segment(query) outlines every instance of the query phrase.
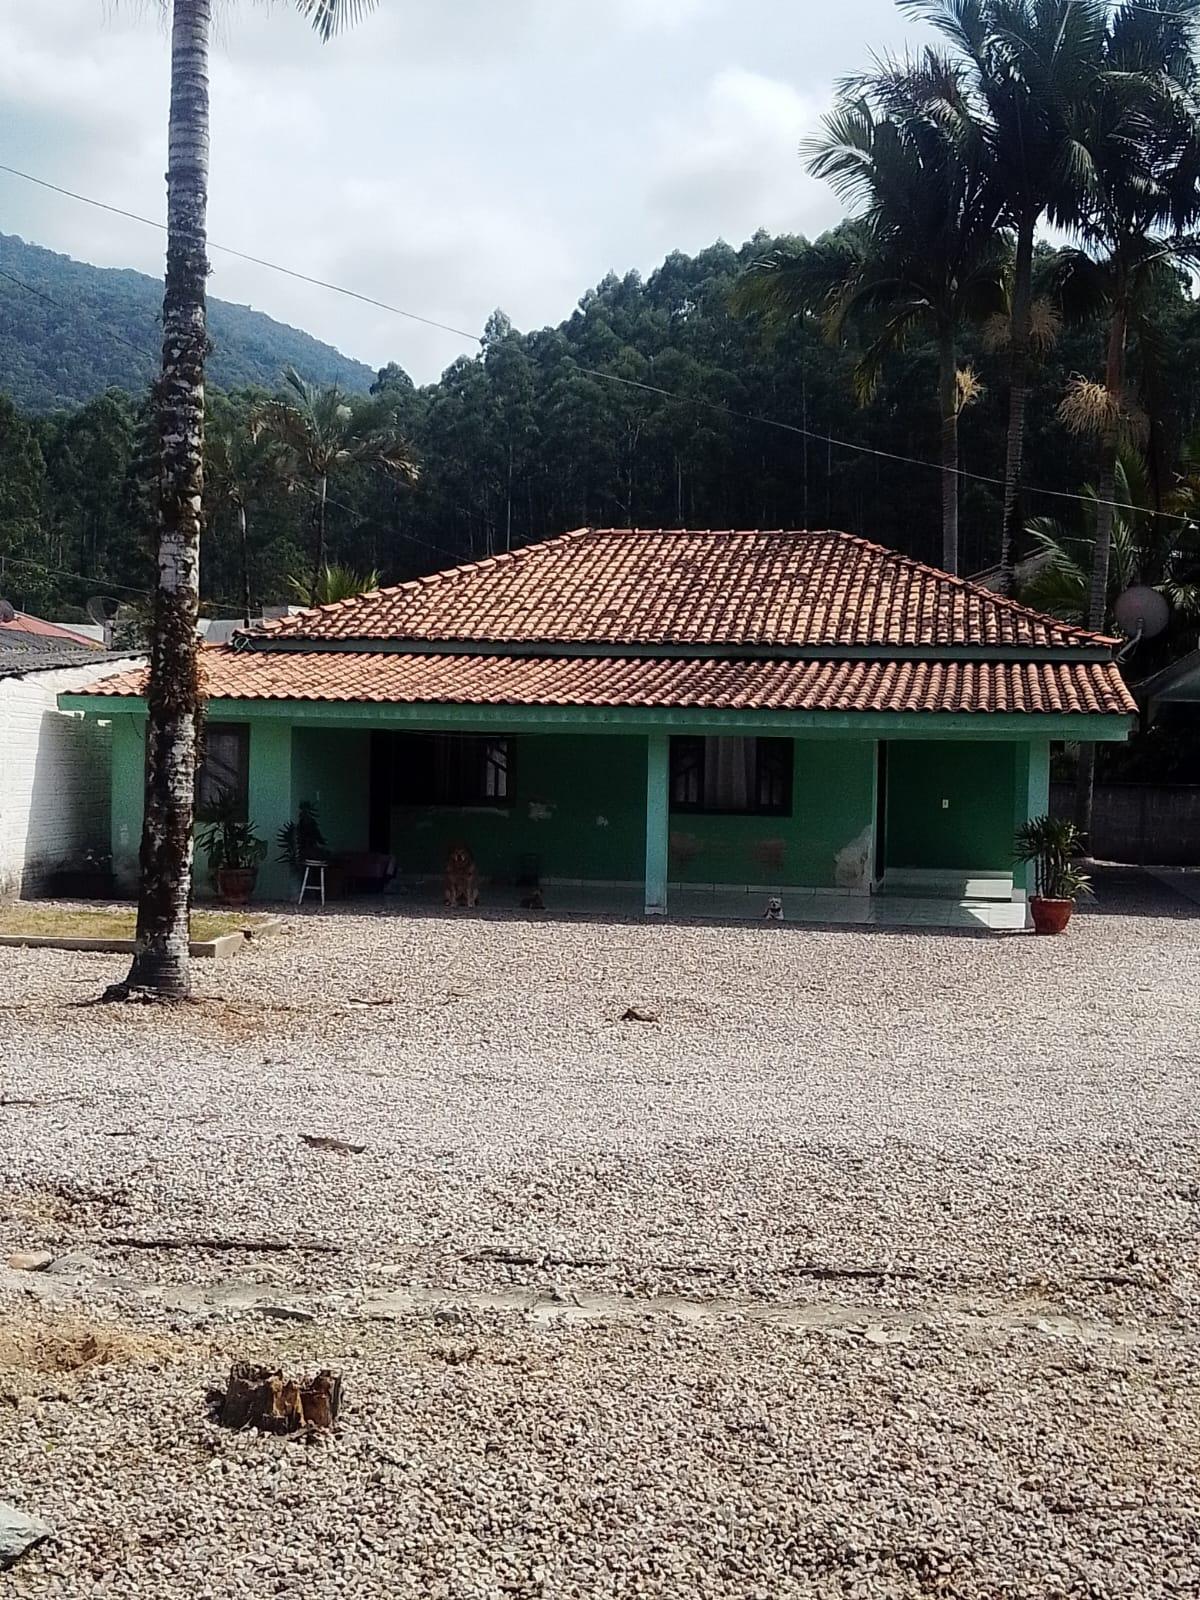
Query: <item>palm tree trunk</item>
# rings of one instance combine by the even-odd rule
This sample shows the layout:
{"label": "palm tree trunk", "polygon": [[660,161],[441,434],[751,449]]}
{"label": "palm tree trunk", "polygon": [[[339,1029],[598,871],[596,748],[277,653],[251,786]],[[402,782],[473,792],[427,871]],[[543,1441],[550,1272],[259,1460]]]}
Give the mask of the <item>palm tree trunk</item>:
{"label": "palm tree trunk", "polygon": [[[1096,528],[1087,618],[1089,628],[1097,632],[1103,631],[1106,623],[1112,536],[1115,513],[1116,473],[1120,440],[1119,413],[1123,394],[1127,320],[1124,286],[1119,284],[1110,326],[1105,378],[1108,406],[1101,436],[1101,468],[1099,477]],[[1093,818],[1096,748],[1092,743],[1081,744],[1076,778],[1075,823],[1089,842]]]}
{"label": "palm tree trunk", "polygon": [[939,336],[939,396],[941,419],[942,510],[943,549],[942,564],[945,571],[957,575],[959,564],[959,519],[958,514],[959,486],[958,469],[959,465],[957,359],[953,329],[943,329]]}
{"label": "palm tree trunk", "polygon": [[1014,555],[1020,506],[1020,491],[1027,404],[1029,391],[1029,360],[1031,337],[1032,289],[1035,219],[1021,222],[1017,236],[1010,334],[1010,400],[1006,455],[999,583],[1000,593],[1011,594],[1014,586]]}
{"label": "palm tree trunk", "polygon": [[321,589],[321,584],[326,561],[326,524],[328,473],[324,471],[319,478],[318,501],[316,511],[316,537],[315,560],[312,590],[312,601],[316,605]]}
{"label": "palm tree trunk", "polygon": [[196,724],[199,706],[196,633],[202,512],[206,322],[206,221],[209,132],[208,56],[212,0],[174,0],[168,167],[168,229],[161,374],[157,394],[160,449],[159,568],[148,686],[147,767],[135,955],[126,985],[181,999],[189,993],[189,915],[192,867]]}
{"label": "palm tree trunk", "polygon": [[244,621],[245,626],[248,630],[251,625],[251,596],[248,539],[248,522],[245,505],[239,502],[238,514]]}

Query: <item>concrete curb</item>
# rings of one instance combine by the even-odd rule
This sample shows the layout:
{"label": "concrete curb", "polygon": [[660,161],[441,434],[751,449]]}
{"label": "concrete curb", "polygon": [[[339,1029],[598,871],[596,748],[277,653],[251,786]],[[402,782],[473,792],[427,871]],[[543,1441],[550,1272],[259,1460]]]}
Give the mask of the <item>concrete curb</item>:
{"label": "concrete curb", "polygon": [[[136,946],[134,939],[95,938],[79,936],[0,934],[0,947],[21,947],[132,955]],[[217,959],[231,957],[256,939],[277,934],[282,927],[282,919],[272,919],[269,923],[246,930],[236,930],[211,939],[190,941],[189,950],[192,957]]]}

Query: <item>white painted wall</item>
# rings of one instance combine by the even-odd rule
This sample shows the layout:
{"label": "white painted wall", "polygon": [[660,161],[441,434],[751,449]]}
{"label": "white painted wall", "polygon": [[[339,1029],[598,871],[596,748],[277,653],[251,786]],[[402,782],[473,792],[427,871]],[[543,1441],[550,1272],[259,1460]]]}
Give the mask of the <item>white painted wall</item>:
{"label": "white painted wall", "polygon": [[40,890],[48,873],[75,860],[89,845],[105,851],[109,848],[110,784],[110,725],[57,710],[57,693],[82,688],[129,667],[129,661],[110,661],[0,680],[0,900]]}

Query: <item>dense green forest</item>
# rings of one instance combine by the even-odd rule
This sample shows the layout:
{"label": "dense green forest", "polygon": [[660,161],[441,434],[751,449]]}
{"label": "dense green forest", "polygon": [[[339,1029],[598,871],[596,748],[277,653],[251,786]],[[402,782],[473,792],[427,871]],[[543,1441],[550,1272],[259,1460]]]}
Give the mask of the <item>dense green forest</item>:
{"label": "dense green forest", "polygon": [[[937,463],[938,430],[932,345],[917,338],[891,360],[869,405],[854,398],[855,341],[832,346],[812,318],[793,318],[780,328],[730,310],[731,289],[749,263],[777,246],[800,251],[822,247],[761,236],[736,250],[721,242],[693,257],[674,253],[650,277],[611,275],[583,297],[575,314],[557,327],[518,334],[499,311],[490,319],[478,356],[456,360],[437,383],[418,389],[396,365],[385,367],[354,408],[385,405],[411,443],[420,473],[413,485],[351,462],[330,475],[327,559],[395,581],[583,525],[837,526],[936,562],[939,554],[939,475],[936,465],[908,465],[896,456]],[[0,551],[6,596],[31,609],[69,617],[94,592],[132,600],[151,584],[153,454],[148,393],[111,388],[82,406],[39,416],[0,400]],[[1173,490],[1183,447],[1200,411],[1200,312],[1181,277],[1156,318],[1161,338],[1134,361],[1149,422],[1145,492],[1161,503]],[[1055,414],[1073,375],[1100,370],[1105,338],[1100,320],[1065,329],[1035,368],[1026,474],[1028,515],[1071,515],[1072,506],[1041,491],[1077,492],[1093,473],[1092,447],[1065,431]],[[311,570],[314,528],[312,488],[294,478],[252,484],[245,498],[252,603],[294,600],[290,578]],[[1006,358],[977,330],[967,330],[964,353],[984,390],[962,418],[962,467],[987,480],[1003,476]],[[202,567],[202,591],[209,613],[240,614],[243,572],[236,509],[214,475]],[[963,572],[985,569],[998,557],[1001,486],[967,479],[962,494]],[[242,431],[270,394],[265,387],[236,387],[212,395],[209,426],[214,436]],[[828,442],[829,436],[867,446],[873,455]],[[216,322],[214,368],[220,373],[220,322]]]}
{"label": "dense green forest", "polygon": [[[100,268],[30,244],[16,236],[0,234],[0,389],[24,409],[39,412],[86,402],[113,385],[138,394],[149,384],[159,368],[162,281],[134,271]],[[245,306],[212,299],[209,304],[213,380],[224,388],[275,383],[284,365],[295,364],[320,383],[337,382],[351,391],[364,391],[372,380],[370,369],[306,334]]]}

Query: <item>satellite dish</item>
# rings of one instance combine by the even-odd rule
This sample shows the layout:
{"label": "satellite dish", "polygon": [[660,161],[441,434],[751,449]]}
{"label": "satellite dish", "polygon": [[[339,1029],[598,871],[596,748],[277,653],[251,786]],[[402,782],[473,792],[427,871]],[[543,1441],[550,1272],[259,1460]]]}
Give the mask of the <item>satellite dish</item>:
{"label": "satellite dish", "polygon": [[1169,603],[1159,591],[1151,587],[1138,585],[1128,588],[1119,595],[1114,606],[1115,619],[1124,633],[1131,638],[1149,639],[1161,634],[1168,624],[1170,613]]}
{"label": "satellite dish", "polygon": [[100,627],[104,627],[114,619],[119,609],[119,602],[111,597],[96,595],[89,598],[86,603],[86,611],[92,622]]}
{"label": "satellite dish", "polygon": [[16,618],[16,610],[10,602],[4,599],[0,599],[0,624],[8,624],[13,622]]}

